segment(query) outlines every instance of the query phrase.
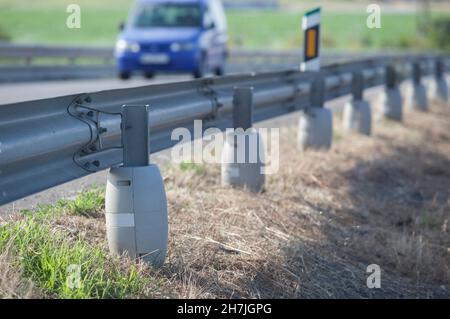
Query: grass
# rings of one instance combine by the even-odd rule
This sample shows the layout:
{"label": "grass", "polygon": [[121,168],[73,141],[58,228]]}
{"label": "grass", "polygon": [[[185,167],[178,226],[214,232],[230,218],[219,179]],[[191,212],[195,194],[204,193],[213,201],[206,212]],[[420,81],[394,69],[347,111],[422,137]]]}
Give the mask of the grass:
{"label": "grass", "polygon": [[204,175],[206,171],[205,167],[204,165],[188,162],[184,162],[180,164],[180,169],[185,172],[188,171],[193,171],[198,175]]}
{"label": "grass", "polygon": [[95,190],[88,192],[82,194],[72,201],[67,201],[67,209],[70,214],[79,215],[88,217],[93,215],[104,209],[104,191],[100,189],[95,189]]}
{"label": "grass", "polygon": [[[282,127],[280,134],[280,172],[267,178],[265,190],[257,195],[242,190],[220,187],[220,166],[204,164],[199,175],[195,164],[170,165],[162,170],[168,199],[170,227],[168,256],[165,265],[158,271],[137,262],[110,256],[107,248],[104,216],[103,189],[96,189],[71,200],[66,200],[17,215],[0,219],[0,295],[4,297],[87,298],[172,298],[450,298],[450,230],[448,226],[450,215],[450,157],[449,108],[433,105],[428,113],[416,113],[405,109],[405,121],[401,124],[387,121],[375,122],[373,136],[368,137],[345,134],[339,121],[335,121],[335,134],[340,137],[328,153],[310,151],[300,155],[292,143],[296,127]],[[366,287],[366,267],[371,264],[379,264],[382,271],[381,289],[371,290]],[[75,290],[70,287],[70,265],[81,265],[81,286]]]}
{"label": "grass", "polygon": [[[39,296],[59,298],[116,298],[139,297],[151,283],[151,278],[143,275],[145,266],[137,264],[128,260],[110,256],[101,244],[94,244],[77,228],[70,229],[75,225],[66,224],[64,220],[73,216],[71,222],[77,217],[92,218],[93,213],[103,208],[103,197],[99,196],[99,190],[94,190],[81,195],[73,201],[60,201],[54,206],[41,207],[31,215],[27,213],[21,219],[2,225],[0,229],[0,251],[2,251],[2,263],[9,259],[10,266],[19,269],[22,277],[32,282],[35,290],[39,290]],[[78,273],[71,271],[71,267],[80,267],[79,282],[75,286],[72,278],[77,278]],[[0,296],[7,296],[5,289],[0,289]]]}
{"label": "grass", "polygon": [[[7,0],[0,0],[0,28],[4,37],[10,38],[13,42],[76,45],[107,46],[113,46],[118,33],[118,26],[120,22],[125,20],[132,1],[110,1],[102,0],[92,1],[82,0],[77,2],[81,7],[82,29],[68,29],[65,22],[68,15],[65,10],[67,5],[73,1],[38,0],[32,2],[21,0],[12,2]],[[423,48],[429,45],[426,39],[416,38],[416,18],[414,14],[382,14],[382,29],[367,29],[366,24],[366,11],[348,13],[331,11],[327,12],[325,7],[323,21],[323,43],[325,48],[334,49],[354,49],[407,48]],[[278,11],[238,11],[230,10],[228,14],[231,41],[230,46],[241,45],[246,48],[271,49],[290,49],[302,47],[302,33],[300,27],[302,12]],[[450,15],[450,13],[435,13],[440,16]]]}
{"label": "grass", "polygon": [[[24,275],[34,281],[37,286],[49,294],[61,298],[123,298],[139,291],[144,282],[136,280],[137,272],[133,265],[129,270],[121,272],[108,262],[108,257],[102,249],[88,246],[85,241],[77,240],[71,241],[66,239],[66,235],[62,233],[55,233],[55,229],[38,219],[30,218],[13,226],[2,230],[0,246],[4,250],[8,244],[14,247],[12,252],[20,261],[20,267]],[[70,272],[67,271],[70,265],[81,265],[83,271],[80,275],[80,287],[71,288],[69,280]]]}

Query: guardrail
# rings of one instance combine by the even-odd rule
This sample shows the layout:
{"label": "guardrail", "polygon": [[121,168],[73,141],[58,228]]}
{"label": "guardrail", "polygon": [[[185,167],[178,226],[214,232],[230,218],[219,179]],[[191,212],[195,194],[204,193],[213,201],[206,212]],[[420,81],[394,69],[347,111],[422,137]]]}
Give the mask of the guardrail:
{"label": "guardrail", "polygon": [[112,48],[99,48],[52,46],[30,45],[18,45],[0,44],[0,82],[13,82],[34,81],[91,78],[112,77],[116,74],[113,62],[114,55]]}
{"label": "guardrail", "polygon": [[[114,53],[112,48],[99,47],[95,48],[83,47],[50,46],[32,45],[16,45],[0,44],[0,82],[13,82],[70,79],[114,77],[116,72],[114,64]],[[258,72],[292,68],[299,65],[303,53],[299,50],[285,51],[269,51],[234,49],[229,52],[229,58],[227,64],[227,73]],[[334,63],[349,60],[349,53],[330,52],[323,54],[324,63]],[[360,58],[369,58],[376,55],[372,53],[358,53],[351,56]]]}
{"label": "guardrail", "polygon": [[[358,77],[360,90],[384,84],[392,86],[392,76],[387,76],[385,69],[393,64],[404,79],[412,76],[411,63],[420,64],[423,74],[432,74],[435,60],[442,57],[430,55],[412,55],[408,56],[386,56],[358,61],[328,65],[319,72],[303,72],[292,70],[255,74],[244,74],[182,82],[66,96],[0,106],[0,205],[4,204],[49,188],[122,163],[120,110],[123,105],[149,105],[151,110],[149,114],[150,136],[150,154],[172,146],[171,133],[175,128],[184,127],[192,131],[194,120],[203,120],[203,130],[211,126],[221,128],[232,127],[233,93],[235,87],[254,87],[254,120],[259,121],[295,111],[308,109],[316,100],[327,101],[353,92],[355,87],[353,79]],[[317,85],[322,85],[319,91]]]}

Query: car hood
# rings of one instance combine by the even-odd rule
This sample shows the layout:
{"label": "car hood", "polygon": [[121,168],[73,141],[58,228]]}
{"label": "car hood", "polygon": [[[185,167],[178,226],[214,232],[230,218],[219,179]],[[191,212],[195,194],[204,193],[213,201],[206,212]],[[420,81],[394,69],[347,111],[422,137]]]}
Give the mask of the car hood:
{"label": "car hood", "polygon": [[187,41],[192,40],[198,37],[201,32],[200,28],[133,28],[125,31],[121,34],[120,38],[128,41],[132,41],[140,43],[163,42]]}

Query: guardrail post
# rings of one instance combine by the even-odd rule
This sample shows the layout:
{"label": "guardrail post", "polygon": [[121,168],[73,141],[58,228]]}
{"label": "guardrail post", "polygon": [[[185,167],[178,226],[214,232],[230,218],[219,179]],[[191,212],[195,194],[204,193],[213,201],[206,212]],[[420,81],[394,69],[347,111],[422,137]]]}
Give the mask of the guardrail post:
{"label": "guardrail post", "polygon": [[264,159],[264,143],[261,136],[256,129],[252,128],[253,121],[252,117],[253,109],[253,88],[248,87],[244,88],[235,88],[233,102],[233,113],[234,131],[227,131],[225,134],[225,142],[222,154],[221,177],[222,186],[242,187],[253,192],[260,192],[263,186],[265,178],[263,173]]}
{"label": "guardrail post", "polygon": [[310,107],[308,108],[300,114],[298,133],[298,148],[303,151],[307,149],[328,149],[331,147],[332,139],[332,114],[330,110],[323,107],[325,96],[325,84],[323,76],[319,75],[313,81],[311,85],[310,96]]}
{"label": "guardrail post", "polygon": [[131,258],[141,258],[157,267],[161,266],[164,262],[167,249],[168,231],[167,203],[163,180],[157,166],[149,164],[149,139],[148,106],[122,106],[122,124],[123,166],[112,168],[108,172],[105,202],[107,235],[110,251],[114,254],[121,255],[126,252]]}
{"label": "guardrail post", "polygon": [[402,108],[403,100],[401,96],[400,91],[398,87],[398,79],[396,70],[393,65],[387,65],[385,73],[385,87],[384,91],[381,95],[378,102],[378,111],[377,118],[386,118],[398,121],[402,121],[403,116],[403,112]]}
{"label": "guardrail post", "polygon": [[434,64],[434,76],[435,78],[430,87],[431,99],[438,104],[442,104],[446,105],[448,102],[448,88],[447,83],[445,78],[445,74],[444,61],[441,59],[437,59]]}
{"label": "guardrail post", "polygon": [[422,72],[421,65],[420,61],[415,61],[412,65],[412,82],[408,92],[408,104],[411,109],[422,111],[427,111],[428,107],[426,92],[425,86],[423,84],[421,80],[422,76]]}
{"label": "guardrail post", "polygon": [[363,99],[364,83],[364,75],[360,72],[354,72],[352,76],[352,90],[353,100],[346,103],[344,107],[343,118],[343,125],[345,130],[349,132],[354,132],[369,136],[371,133],[371,122],[372,118],[370,105],[368,101]]}

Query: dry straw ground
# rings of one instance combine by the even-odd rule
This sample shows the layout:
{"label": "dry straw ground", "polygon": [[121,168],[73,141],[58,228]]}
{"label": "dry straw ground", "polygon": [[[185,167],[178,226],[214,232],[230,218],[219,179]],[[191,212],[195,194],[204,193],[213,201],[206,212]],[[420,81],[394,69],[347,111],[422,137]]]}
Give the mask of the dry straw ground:
{"label": "dry straw ground", "polygon": [[[140,275],[157,279],[158,285],[149,286],[140,296],[146,297],[217,298],[357,298],[450,297],[450,111],[449,107],[433,106],[428,113],[406,112],[404,124],[385,121],[374,123],[374,134],[371,138],[343,134],[338,118],[335,118],[335,133],[333,149],[328,152],[307,152],[301,155],[294,146],[296,127],[283,128],[281,132],[281,169],[279,173],[268,177],[265,189],[261,194],[255,195],[242,190],[220,188],[220,167],[212,164],[192,169],[169,166],[163,169],[169,202],[170,230],[169,254],[165,266],[157,271],[139,267]],[[106,250],[104,220],[101,213],[88,216],[63,216],[52,222],[53,227],[64,228],[70,236],[80,236],[94,245],[99,245]],[[3,252],[0,287],[12,297],[40,295],[40,290],[24,279],[17,268],[8,267],[9,254]],[[382,270],[381,289],[368,289],[366,285],[366,267],[370,264],[379,264]]]}

